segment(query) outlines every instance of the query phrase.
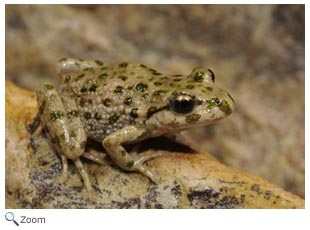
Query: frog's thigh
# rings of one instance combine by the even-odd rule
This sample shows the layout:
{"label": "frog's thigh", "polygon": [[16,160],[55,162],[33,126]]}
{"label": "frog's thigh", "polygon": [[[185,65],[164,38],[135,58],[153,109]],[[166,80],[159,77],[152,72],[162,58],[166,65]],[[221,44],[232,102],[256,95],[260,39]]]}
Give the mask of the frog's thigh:
{"label": "frog's thigh", "polygon": [[[126,150],[122,147],[122,143],[133,141],[137,139],[143,135],[147,130],[139,128],[133,126],[129,126],[115,132],[107,137],[102,141],[103,146],[107,151],[115,163],[125,170],[132,171],[138,171],[144,174],[150,178],[154,182],[158,181],[156,177],[152,173],[152,172],[145,168],[142,163],[147,160],[144,155],[142,159],[139,155],[132,156],[128,154]],[[151,157],[147,158],[147,159],[151,159]]]}
{"label": "frog's thigh", "polygon": [[69,110],[65,105],[55,89],[49,85],[43,84],[37,92],[39,108],[40,116],[41,121],[44,127],[46,127],[49,135],[48,136],[54,140],[58,148],[64,156],[70,159],[77,159],[83,154],[87,137],[84,130],[78,115],[78,112],[73,108]]}

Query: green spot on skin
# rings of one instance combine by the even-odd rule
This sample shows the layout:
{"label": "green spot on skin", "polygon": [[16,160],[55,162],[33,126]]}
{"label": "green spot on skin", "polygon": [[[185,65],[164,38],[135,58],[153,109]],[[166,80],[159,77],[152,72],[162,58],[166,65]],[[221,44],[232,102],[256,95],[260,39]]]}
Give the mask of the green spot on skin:
{"label": "green spot on skin", "polygon": [[197,114],[190,114],[192,115],[187,115],[185,119],[186,122],[188,123],[192,123],[196,122],[200,119],[201,115]]}
{"label": "green spot on skin", "polygon": [[76,81],[80,80],[81,79],[85,76],[85,73],[78,75],[75,80]]}
{"label": "green spot on skin", "polygon": [[157,86],[161,86],[163,84],[160,82],[154,82],[154,85]]}
{"label": "green spot on skin", "polygon": [[89,112],[84,112],[84,114],[83,115],[86,120],[89,120],[91,117],[91,113]]}
{"label": "green spot on skin", "polygon": [[182,80],[183,79],[173,79],[174,82],[178,82]]}
{"label": "green spot on skin", "polygon": [[128,80],[127,79],[127,77],[122,75],[117,78],[119,78],[124,81]]}
{"label": "green spot on skin", "polygon": [[89,92],[96,92],[96,88],[99,87],[95,84],[92,84],[89,89]]}
{"label": "green spot on skin", "polygon": [[193,89],[194,87],[194,85],[187,85],[186,88],[189,89]]}
{"label": "green spot on skin", "polygon": [[110,119],[108,119],[110,124],[115,124],[113,123],[117,122],[117,120],[118,120],[120,116],[116,114],[113,114],[113,115],[108,118]]}
{"label": "green spot on skin", "polygon": [[215,107],[217,107],[227,115],[231,114],[232,112],[232,111],[229,104],[226,100],[221,100],[217,97],[213,98],[210,98],[212,99],[206,101],[207,105],[207,109],[209,110]]}
{"label": "green spot on skin", "polygon": [[77,117],[78,115],[78,111],[76,110],[71,110],[67,112],[67,117],[70,118]]}
{"label": "green spot on skin", "polygon": [[70,75],[66,75],[65,78],[64,83],[68,83],[70,81],[71,77]]}
{"label": "green spot on skin", "polygon": [[50,90],[54,88],[53,85],[46,83],[47,84],[43,84],[43,85],[46,90]]}
{"label": "green spot on skin", "polygon": [[114,93],[119,94],[121,94],[123,91],[123,87],[121,86],[117,86],[114,91]]}
{"label": "green spot on skin", "polygon": [[95,60],[94,62],[98,65],[101,66],[105,64],[103,62],[99,60]]}
{"label": "green spot on skin", "polygon": [[105,78],[109,75],[106,73],[101,73],[100,76],[99,74],[97,78],[100,80],[102,80],[107,79]]}
{"label": "green spot on skin", "polygon": [[134,161],[129,161],[126,166],[129,168],[133,167],[134,163]]}
{"label": "green spot on skin", "polygon": [[204,77],[203,73],[199,72],[197,72],[194,77],[194,80],[197,82],[201,83],[202,82]]}
{"label": "green spot on skin", "polygon": [[160,75],[162,74],[153,69],[149,68],[150,72],[154,75]]}
{"label": "green spot on skin", "polygon": [[222,100],[222,101],[219,107],[221,111],[222,111],[227,115],[231,114],[232,113],[232,109],[231,109],[229,104],[226,100]]}
{"label": "green spot on skin", "polygon": [[148,87],[146,84],[140,83],[136,85],[136,90],[141,91],[139,92],[144,92]]}
{"label": "green spot on skin", "polygon": [[138,118],[138,109],[137,108],[133,108],[130,113],[130,116],[134,118]]}
{"label": "green spot on skin", "polygon": [[103,105],[106,105],[104,106],[109,107],[111,104],[111,99],[107,98],[102,101]]}
{"label": "green spot on skin", "polygon": [[87,91],[87,88],[86,87],[82,87],[80,90],[81,93],[83,93]]}
{"label": "green spot on skin", "polygon": [[126,68],[128,66],[128,62],[124,62],[120,64],[119,63],[119,67]]}
{"label": "green spot on skin", "polygon": [[102,115],[100,113],[96,112],[94,116],[95,119],[97,120],[101,120],[102,119]]}
{"label": "green spot on skin", "polygon": [[130,105],[132,102],[132,97],[126,97],[123,102],[124,102],[125,105]]}
{"label": "green spot on skin", "polygon": [[63,118],[65,114],[61,111],[57,110],[55,110],[50,113],[50,117],[52,121],[56,121],[62,118],[62,116]]}
{"label": "green spot on skin", "polygon": [[216,98],[213,98],[209,100],[206,100],[207,108],[207,110],[210,110],[216,106],[214,99]]}
{"label": "green spot on skin", "polygon": [[168,93],[167,92],[166,90],[157,90],[159,91],[155,91],[153,94],[153,96],[163,96]]}
{"label": "green spot on skin", "polygon": [[79,103],[79,104],[82,108],[85,104],[87,102],[83,99],[81,99]]}
{"label": "green spot on skin", "polygon": [[207,87],[205,88],[209,91],[212,91],[214,89],[211,87]]}

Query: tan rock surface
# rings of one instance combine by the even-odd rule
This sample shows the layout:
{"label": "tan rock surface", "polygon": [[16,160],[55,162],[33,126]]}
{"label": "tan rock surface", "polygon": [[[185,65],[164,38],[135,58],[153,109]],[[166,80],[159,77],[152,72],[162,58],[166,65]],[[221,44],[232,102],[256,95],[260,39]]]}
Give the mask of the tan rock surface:
{"label": "tan rock surface", "polygon": [[164,139],[152,139],[143,143],[142,151],[171,151],[170,156],[149,161],[148,165],[152,171],[162,178],[162,182],[157,185],[152,184],[147,178],[137,173],[128,173],[117,167],[105,154],[101,153],[103,149],[95,143],[90,143],[88,147],[97,151],[105,159],[106,165],[101,166],[83,159],[86,168],[90,175],[94,190],[89,193],[84,187],[79,174],[73,164],[69,165],[69,175],[67,179],[62,177],[60,159],[50,147],[43,134],[33,139],[25,127],[32,122],[37,112],[35,93],[22,89],[7,80],[6,85],[6,182],[6,208],[304,208],[304,200],[255,175],[231,168],[224,165],[206,154],[194,153],[189,149]]}

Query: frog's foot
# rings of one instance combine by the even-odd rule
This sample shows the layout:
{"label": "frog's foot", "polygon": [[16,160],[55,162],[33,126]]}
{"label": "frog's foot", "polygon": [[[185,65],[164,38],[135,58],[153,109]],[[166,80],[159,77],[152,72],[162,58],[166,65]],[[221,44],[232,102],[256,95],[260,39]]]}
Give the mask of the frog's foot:
{"label": "frog's foot", "polygon": [[148,161],[156,158],[166,156],[170,154],[167,152],[158,151],[154,152],[148,151],[141,153],[138,154],[138,151],[140,147],[140,144],[137,144],[130,152],[130,156],[132,157],[133,161],[133,169],[147,176],[153,183],[158,184],[160,181],[160,179],[156,176],[148,169],[144,166],[144,163]]}
{"label": "frog's foot", "polygon": [[79,158],[74,160],[73,161],[83,179],[85,186],[88,191],[91,191],[92,189],[91,183],[87,172],[84,167],[80,159]]}
{"label": "frog's foot", "polygon": [[94,150],[89,150],[88,152],[84,152],[82,156],[101,165],[106,165],[106,164],[104,160],[105,155],[102,154],[97,152]]}
{"label": "frog's foot", "polygon": [[[85,186],[88,191],[91,191],[91,185],[90,180],[88,174],[83,165],[80,159],[79,158],[75,160],[73,160],[73,161],[79,172],[84,182]],[[68,177],[68,162],[67,158],[63,155],[60,155],[62,163],[62,178],[58,179],[57,182],[64,182]]]}

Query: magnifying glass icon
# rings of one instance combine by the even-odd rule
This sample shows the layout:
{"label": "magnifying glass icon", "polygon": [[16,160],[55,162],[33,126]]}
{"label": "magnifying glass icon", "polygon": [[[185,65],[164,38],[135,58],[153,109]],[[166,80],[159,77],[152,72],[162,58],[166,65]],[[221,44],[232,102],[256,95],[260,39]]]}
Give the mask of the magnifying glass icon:
{"label": "magnifying glass icon", "polygon": [[19,225],[14,219],[14,214],[11,212],[7,212],[5,216],[5,219],[8,221],[13,221],[18,227]]}

